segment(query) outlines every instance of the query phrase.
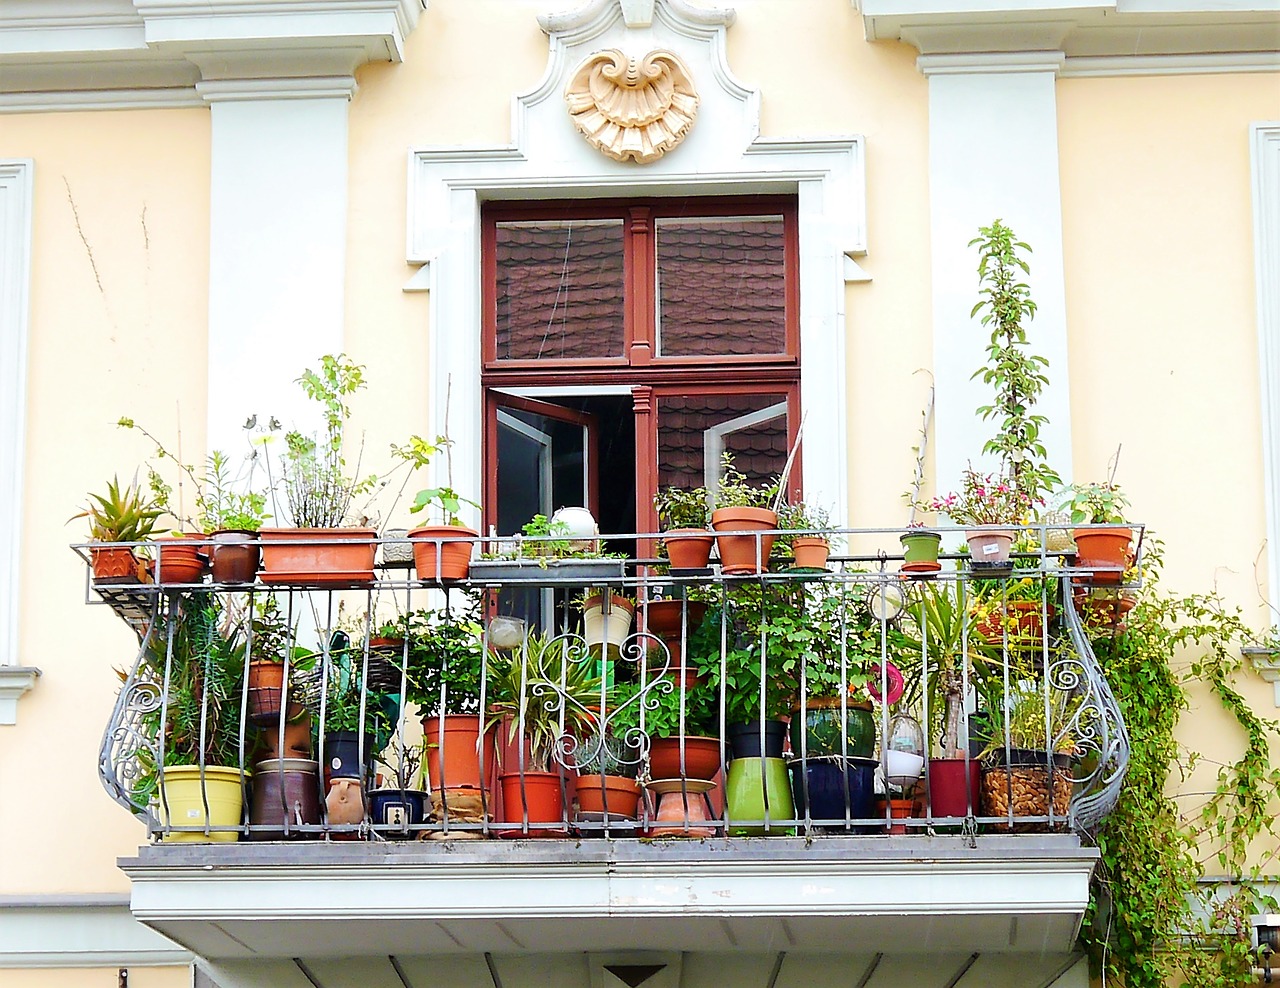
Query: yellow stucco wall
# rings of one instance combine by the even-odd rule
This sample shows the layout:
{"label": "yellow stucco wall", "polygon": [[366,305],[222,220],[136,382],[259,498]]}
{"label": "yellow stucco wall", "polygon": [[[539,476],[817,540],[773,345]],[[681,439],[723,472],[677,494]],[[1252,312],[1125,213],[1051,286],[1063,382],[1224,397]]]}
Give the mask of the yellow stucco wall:
{"label": "yellow stucco wall", "polygon": [[209,117],[203,110],[7,115],[0,127],[0,156],[35,160],[22,583],[20,661],[44,671],[34,691],[21,701],[18,724],[0,733],[0,894],[125,890],[129,886],[114,860],[146,839],[143,829],[105,796],[97,777],[96,752],[119,684],[113,667],[131,664],[137,641],[106,608],[83,607],[84,566],[66,546],[84,537],[84,522],[65,523],[90,490],[100,490],[115,472],[126,480],[150,449],[134,434],[118,431],[113,422],[128,414],[175,438],[180,414],[184,452],[198,459],[204,442],[209,210]]}
{"label": "yellow stucco wall", "polygon": [[[106,968],[3,970],[0,974],[0,980],[6,988],[118,988],[120,968]],[[143,967],[132,966],[127,968],[129,988],[190,988],[192,976],[188,966]]]}
{"label": "yellow stucco wall", "polygon": [[[1075,475],[1079,479],[1102,478],[1118,445],[1122,448],[1117,479],[1132,498],[1131,516],[1145,521],[1167,545],[1165,585],[1180,592],[1219,591],[1261,628],[1274,619],[1262,601],[1278,597],[1267,588],[1249,123],[1280,119],[1280,75],[1241,75],[1062,80],[1058,88],[1059,124]],[[1216,761],[1236,758],[1243,739],[1216,699],[1196,689],[1178,730],[1181,741],[1211,757],[1183,787],[1183,811],[1194,812],[1215,783]],[[1275,713],[1271,686],[1247,671],[1236,685],[1263,716]]]}

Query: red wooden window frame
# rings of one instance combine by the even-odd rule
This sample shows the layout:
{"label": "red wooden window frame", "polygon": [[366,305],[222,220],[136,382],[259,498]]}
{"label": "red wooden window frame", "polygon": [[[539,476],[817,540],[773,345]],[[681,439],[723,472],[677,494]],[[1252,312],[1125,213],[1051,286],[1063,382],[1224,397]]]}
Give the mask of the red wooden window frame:
{"label": "red wooden window frame", "polygon": [[[750,394],[770,391],[787,396],[789,440],[793,442],[799,422],[799,240],[795,197],[753,196],[748,197],[687,197],[522,203],[495,202],[484,205],[481,242],[482,308],[481,383],[485,393],[484,421],[487,426],[494,413],[493,388],[623,385],[633,388],[637,427],[636,446],[637,525],[641,531],[657,527],[649,493],[657,487],[657,418],[654,404],[663,393]],[[655,236],[657,219],[715,217],[719,216],[782,216],[784,241],[785,351],[781,354],[662,356],[655,354]],[[621,308],[625,355],[590,358],[497,359],[497,228],[500,223],[543,220],[592,220],[615,219],[623,221],[624,293]],[[486,427],[485,458],[493,456],[494,437]],[[801,471],[798,455],[792,471],[792,490],[796,490]]]}

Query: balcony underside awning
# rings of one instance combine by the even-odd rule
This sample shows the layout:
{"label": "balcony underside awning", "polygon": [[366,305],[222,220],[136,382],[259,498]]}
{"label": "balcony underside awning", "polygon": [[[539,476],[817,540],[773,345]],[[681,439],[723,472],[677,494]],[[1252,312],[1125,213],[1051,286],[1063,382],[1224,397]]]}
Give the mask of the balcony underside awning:
{"label": "balcony underside awning", "polygon": [[958,837],[826,837],[810,842],[789,838],[688,841],[532,841],[154,845],[119,863],[133,881],[131,909],[139,920],[203,956],[216,959],[308,958],[557,953],[631,950],[677,952],[757,951],[815,954],[847,950],[894,955],[1015,953],[1040,957],[1069,954],[1088,899],[1088,881],[1098,855],[1070,835],[979,836],[974,848]]}

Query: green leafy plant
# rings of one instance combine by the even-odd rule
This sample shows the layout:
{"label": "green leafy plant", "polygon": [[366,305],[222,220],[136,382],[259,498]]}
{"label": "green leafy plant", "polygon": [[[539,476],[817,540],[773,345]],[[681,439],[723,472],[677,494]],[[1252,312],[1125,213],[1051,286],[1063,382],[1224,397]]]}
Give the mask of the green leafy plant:
{"label": "green leafy plant", "polygon": [[325,428],[319,437],[294,430],[286,433],[282,480],[291,519],[295,527],[336,528],[347,524],[354,497],[373,490],[378,481],[375,475],[359,478],[359,461],[354,476],[348,476],[344,450],[350,413],[348,397],[365,387],[364,368],[341,354],[322,356],[318,370],[307,369],[296,381],[308,397],[320,406]]}
{"label": "green leafy plant", "polygon": [[393,455],[405,462],[414,470],[426,467],[434,455],[444,452],[449,463],[448,481],[445,485],[418,491],[409,509],[411,513],[418,513],[434,506],[442,524],[453,526],[464,526],[459,514],[464,504],[478,510],[480,505],[458,493],[453,487],[451,461],[448,455],[453,443],[446,435],[437,436],[434,442],[429,442],[414,434],[407,443],[401,446],[392,446]]}
{"label": "green leafy plant", "polygon": [[[409,614],[408,639],[407,701],[417,703],[423,716],[449,714],[477,714],[480,708],[480,692],[483,676],[483,627],[480,622],[480,602],[478,597],[461,597],[453,593],[455,606],[445,609],[422,609]],[[464,602],[457,607],[457,598]]]}
{"label": "green leafy plant", "polygon": [[664,487],[655,495],[653,503],[663,530],[683,528],[706,529],[709,523],[709,495],[705,488],[696,488]]}
{"label": "green leafy plant", "polygon": [[[1122,631],[1098,629],[1092,640],[1133,741],[1129,765],[1118,803],[1094,835],[1101,856],[1079,940],[1096,971],[1131,988],[1202,988],[1247,985],[1251,966],[1249,916],[1278,909],[1261,880],[1275,860],[1278,832],[1272,807],[1280,794],[1280,770],[1272,766],[1270,751],[1280,736],[1280,724],[1257,716],[1233,685],[1242,660],[1236,644],[1251,637],[1238,612],[1227,608],[1216,595],[1173,596],[1159,589],[1162,545],[1150,539],[1143,560],[1143,587]],[[1174,735],[1181,715],[1190,705],[1189,686],[1201,685],[1216,697],[1239,731],[1240,755],[1220,765],[1215,786],[1202,807],[1184,814],[1170,790],[1170,781],[1191,771],[1199,756],[1182,748]],[[1208,864],[1225,879],[1221,884],[1203,882]]]}
{"label": "green leafy plant", "polygon": [[713,502],[714,508],[737,507],[750,507],[771,508],[778,495],[779,484],[776,478],[771,483],[755,484],[735,465],[732,453],[726,450],[722,453],[720,476],[714,492]]}
{"label": "green leafy plant", "polygon": [[1115,482],[1108,481],[1101,483],[1082,483],[1069,485],[1064,489],[1057,509],[1068,514],[1073,524],[1125,524],[1124,511],[1128,506],[1127,498]]}
{"label": "green leafy plant", "polygon": [[592,674],[592,655],[583,644],[566,637],[551,638],[531,633],[520,647],[499,653],[491,659],[489,684],[492,698],[487,726],[493,727],[506,722],[509,742],[523,735],[531,755],[527,770],[550,772],[554,752],[565,735],[579,735],[595,727],[590,711],[599,706],[600,680]]}
{"label": "green leafy plant", "polygon": [[797,536],[807,536],[823,538],[830,542],[834,527],[831,522],[829,510],[820,505],[803,501],[798,501],[793,503],[784,502],[778,506],[778,526],[779,532],[774,543],[775,549],[785,553],[791,553],[794,540]]}
{"label": "green leafy plant", "polygon": [[105,494],[89,493],[87,506],[72,516],[68,521],[84,518],[89,519],[89,538],[96,542],[139,542],[148,539],[154,531],[156,522],[164,513],[163,508],[143,494],[136,480],[122,488],[117,476],[108,482]]}
{"label": "green leafy plant", "polygon": [[[121,417],[117,422],[118,427],[137,430],[155,445],[155,458],[160,461],[170,460],[178,469],[176,504],[174,490],[153,464],[148,467],[149,485],[156,503],[178,521],[179,526],[207,533],[222,530],[238,530],[256,532],[270,516],[266,511],[268,499],[267,491],[253,489],[253,479],[258,461],[258,450],[251,440],[251,450],[241,470],[233,475],[230,456],[222,450],[212,450],[206,459],[202,476],[197,475],[195,468],[173,453],[149,431],[129,417]],[[195,511],[192,515],[185,510],[185,490],[188,483],[192,487]],[[256,424],[256,417],[245,422],[245,430],[252,431]]]}
{"label": "green leafy plant", "polygon": [[[682,686],[669,671],[665,676],[658,677],[657,684],[637,703],[626,702],[639,688],[639,684],[625,684],[615,687],[618,710],[611,722],[615,730],[622,734],[629,730],[642,728],[650,738],[709,736],[718,734],[716,694],[707,686]],[[650,658],[650,667],[655,673],[661,670],[660,659]],[[644,722],[641,726],[641,705],[643,709]]]}
{"label": "green leafy plant", "polygon": [[1059,475],[1047,464],[1047,451],[1040,434],[1048,419],[1032,410],[1047,384],[1047,358],[1030,352],[1026,326],[1034,317],[1036,308],[1028,286],[1020,277],[1030,274],[1026,256],[1032,248],[1017,239],[1012,230],[997,219],[990,226],[982,227],[968,246],[978,248],[979,301],[974,305],[970,317],[981,315],[981,323],[990,330],[986,364],[972,375],[995,389],[994,402],[976,409],[982,419],[998,423],[998,433],[984,445],[983,452],[1000,457],[1003,472],[1011,481],[1014,488],[1032,502],[1060,483]]}

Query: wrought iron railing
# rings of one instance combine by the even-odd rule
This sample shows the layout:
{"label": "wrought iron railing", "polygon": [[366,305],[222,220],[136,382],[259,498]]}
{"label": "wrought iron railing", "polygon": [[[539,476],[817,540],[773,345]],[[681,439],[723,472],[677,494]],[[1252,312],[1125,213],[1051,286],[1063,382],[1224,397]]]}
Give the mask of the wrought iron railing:
{"label": "wrought iron railing", "polygon": [[[147,582],[87,582],[86,600],[109,605],[136,632],[141,646],[122,683],[100,750],[99,773],[109,794],[163,840],[305,839],[580,835],[594,837],[1013,832],[1095,828],[1117,800],[1130,749],[1120,712],[1089,642],[1123,632],[1135,572],[1099,574],[1062,551],[1033,548],[981,569],[962,553],[944,554],[938,572],[901,572],[902,556],[885,552],[834,554],[824,569],[792,571],[789,556],[772,558],[765,573],[726,576],[717,567],[672,572],[659,557],[549,563],[544,555],[503,566],[474,566],[465,580],[418,579],[408,563],[381,561],[368,578],[275,578],[269,583],[168,583],[161,562]],[[889,530],[841,530],[832,539],[859,546],[893,538]],[[248,673],[273,658],[279,682],[264,685]],[[601,614],[583,618],[583,591],[601,596]],[[1019,536],[1041,547],[1051,533],[1031,527]],[[662,538],[626,535],[642,548]],[[155,545],[132,545],[138,555],[157,554]],[[86,563],[101,545],[80,545]]]}

